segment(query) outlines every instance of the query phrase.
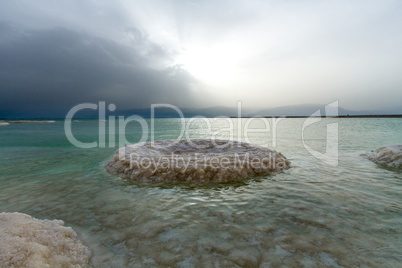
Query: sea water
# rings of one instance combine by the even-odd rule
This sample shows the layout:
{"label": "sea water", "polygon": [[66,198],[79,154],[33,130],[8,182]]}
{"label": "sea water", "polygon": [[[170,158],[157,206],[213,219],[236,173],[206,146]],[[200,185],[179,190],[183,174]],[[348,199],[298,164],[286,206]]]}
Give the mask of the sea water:
{"label": "sea water", "polygon": [[[156,267],[160,266],[183,267],[275,267],[280,266],[317,267],[398,267],[402,261],[402,174],[400,170],[383,167],[368,160],[365,154],[383,145],[402,144],[402,119],[353,118],[347,119],[328,118],[306,127],[302,136],[304,119],[285,119],[278,123],[274,132],[273,127],[259,132],[249,132],[247,142],[267,147],[282,153],[291,161],[291,168],[285,171],[234,183],[195,184],[187,183],[141,183],[113,176],[105,171],[104,163],[118,148],[118,130],[108,130],[100,135],[106,138],[106,147],[84,149],[73,146],[66,138],[63,121],[46,124],[20,124],[0,126],[0,212],[23,212],[40,219],[58,219],[74,229],[93,253],[91,264],[96,267]],[[245,141],[244,132],[241,136],[222,131],[228,126],[224,121],[213,124],[212,130],[207,128],[204,121],[191,123],[187,133],[190,138],[210,138],[218,130],[218,138]],[[336,166],[326,163],[312,155],[304,145],[324,155],[328,139],[326,129],[331,124],[338,126],[338,160]],[[149,129],[148,138],[153,134],[156,140],[179,138],[180,134],[180,119],[157,119],[153,130]],[[84,120],[72,123],[72,131],[76,138],[83,142],[99,141],[99,121]],[[139,124],[129,123],[125,131],[128,142],[135,143],[141,140],[143,130]],[[116,134],[114,146],[110,146],[109,133]],[[250,128],[263,128],[262,122],[255,121]],[[236,128],[239,119],[231,119]],[[246,119],[242,119],[240,126],[244,126]]]}

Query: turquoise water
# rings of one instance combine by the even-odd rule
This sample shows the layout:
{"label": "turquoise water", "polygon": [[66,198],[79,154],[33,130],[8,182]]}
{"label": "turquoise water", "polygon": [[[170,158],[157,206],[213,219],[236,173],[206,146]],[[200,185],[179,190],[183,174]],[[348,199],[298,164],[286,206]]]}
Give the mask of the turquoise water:
{"label": "turquoise water", "polygon": [[[193,267],[276,267],[280,266],[323,267],[398,267],[402,261],[402,171],[383,168],[369,161],[362,155],[383,145],[402,144],[402,119],[366,119],[352,118],[348,119],[325,119],[306,128],[304,140],[311,148],[323,153],[326,145],[326,124],[338,124],[339,136],[339,161],[337,166],[331,166],[312,156],[303,146],[301,131],[304,119],[285,119],[278,124],[275,139],[272,130],[249,134],[249,141],[282,152],[292,163],[292,167],[284,172],[247,180],[237,184],[157,184],[137,183],[112,176],[103,169],[104,162],[118,147],[118,143],[113,147],[83,149],[74,147],[65,137],[63,121],[50,124],[21,124],[0,126],[0,211],[26,213],[41,219],[60,219],[76,230],[84,241],[93,250],[92,264],[96,267],[152,266]],[[228,125],[223,121],[211,121],[212,129],[207,129],[205,123],[196,121],[191,124],[188,135],[192,138],[210,138],[216,130],[219,138],[242,140],[237,134],[238,119],[232,119],[236,135],[223,131]],[[180,133],[179,119],[157,119],[152,133],[156,139],[176,139]],[[72,132],[79,141],[91,142],[99,140],[98,121],[73,122]],[[127,126],[127,141],[134,143],[141,139],[142,130],[139,124],[131,123]],[[250,127],[263,127],[262,122],[253,122]],[[108,146],[109,131],[104,135]]]}

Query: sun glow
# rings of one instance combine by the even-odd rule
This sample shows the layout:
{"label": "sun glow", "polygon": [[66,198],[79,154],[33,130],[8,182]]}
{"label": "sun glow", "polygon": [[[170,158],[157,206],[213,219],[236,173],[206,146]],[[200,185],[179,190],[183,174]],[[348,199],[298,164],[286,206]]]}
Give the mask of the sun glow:
{"label": "sun glow", "polygon": [[176,63],[189,72],[195,77],[208,83],[223,83],[229,81],[234,74],[236,64],[238,60],[236,52],[226,47],[220,46],[222,47],[201,48],[197,47],[186,49],[176,58]]}

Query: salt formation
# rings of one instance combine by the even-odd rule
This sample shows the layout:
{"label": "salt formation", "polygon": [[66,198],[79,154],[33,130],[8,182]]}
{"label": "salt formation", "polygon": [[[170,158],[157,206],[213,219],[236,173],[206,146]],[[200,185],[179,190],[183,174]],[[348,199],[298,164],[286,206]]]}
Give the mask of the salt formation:
{"label": "salt formation", "polygon": [[372,161],[378,164],[384,165],[393,168],[402,168],[402,145],[390,145],[392,146],[387,146],[381,147],[375,150],[375,151],[368,154],[368,158]]}
{"label": "salt formation", "polygon": [[63,221],[57,220],[39,220],[22,213],[0,213],[0,267],[88,267],[91,253],[89,249],[83,245],[77,238],[76,232],[69,227],[64,227]]}
{"label": "salt formation", "polygon": [[289,168],[290,162],[282,154],[264,147],[254,145],[235,141],[221,140],[191,139],[193,140],[166,140],[140,143],[131,145],[118,149],[106,164],[106,169],[110,172],[121,177],[141,181],[160,181],[169,182],[173,181],[222,182],[236,181],[253,176],[269,174],[269,173]]}

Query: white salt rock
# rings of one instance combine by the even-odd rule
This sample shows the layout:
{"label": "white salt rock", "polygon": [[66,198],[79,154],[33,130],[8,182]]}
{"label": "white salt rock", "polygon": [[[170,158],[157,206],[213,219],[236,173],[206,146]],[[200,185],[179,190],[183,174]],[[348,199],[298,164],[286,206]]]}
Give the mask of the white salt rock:
{"label": "white salt rock", "polygon": [[237,181],[254,176],[265,175],[273,172],[282,170],[290,167],[290,162],[282,154],[264,147],[241,142],[224,140],[191,139],[193,140],[165,140],[139,143],[131,145],[118,149],[115,153],[108,161],[105,167],[111,173],[121,177],[141,181],[163,181],[167,182],[172,181],[222,182]]}
{"label": "white salt rock", "polygon": [[372,161],[378,164],[383,165],[394,168],[402,168],[402,145],[390,145],[392,146],[387,146],[381,147],[375,150],[375,151],[368,154],[368,158]]}
{"label": "white salt rock", "polygon": [[90,250],[80,242],[75,231],[69,227],[65,227],[63,221],[57,220],[38,220],[26,214],[18,213],[0,213],[0,267],[85,267],[89,266],[91,254]]}

